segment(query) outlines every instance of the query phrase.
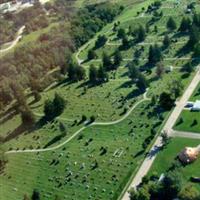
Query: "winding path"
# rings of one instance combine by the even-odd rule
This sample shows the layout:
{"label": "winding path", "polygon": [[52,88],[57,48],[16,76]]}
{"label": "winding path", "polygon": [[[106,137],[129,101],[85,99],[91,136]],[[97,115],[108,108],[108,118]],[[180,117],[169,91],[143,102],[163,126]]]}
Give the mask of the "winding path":
{"label": "winding path", "polygon": [[74,138],[81,132],[87,128],[93,126],[101,126],[114,125],[119,123],[126,119],[138,105],[145,101],[151,100],[146,96],[148,90],[143,94],[143,98],[132,106],[128,112],[121,118],[119,120],[108,122],[95,122],[89,125],[82,127],[66,140],[60,144],[59,144],[56,146],[48,148],[42,149],[36,149],[18,150],[13,150],[5,152],[5,154],[23,153],[30,153],[41,152],[45,152],[55,150],[61,147],[69,142]]}
{"label": "winding path", "polygon": [[4,49],[0,49],[0,53],[4,53],[15,47],[16,45],[22,37],[23,31],[24,33],[25,26],[23,26],[18,30],[17,35],[17,37],[11,42],[9,42],[10,46]]}

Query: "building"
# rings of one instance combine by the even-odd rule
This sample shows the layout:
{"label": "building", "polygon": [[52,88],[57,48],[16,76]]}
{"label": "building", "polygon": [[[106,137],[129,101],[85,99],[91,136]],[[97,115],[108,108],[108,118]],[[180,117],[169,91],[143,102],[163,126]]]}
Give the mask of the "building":
{"label": "building", "polygon": [[200,144],[198,147],[194,148],[190,147],[186,147],[179,153],[178,157],[181,162],[185,164],[188,164],[194,162],[196,160],[197,160],[198,157],[200,153]]}

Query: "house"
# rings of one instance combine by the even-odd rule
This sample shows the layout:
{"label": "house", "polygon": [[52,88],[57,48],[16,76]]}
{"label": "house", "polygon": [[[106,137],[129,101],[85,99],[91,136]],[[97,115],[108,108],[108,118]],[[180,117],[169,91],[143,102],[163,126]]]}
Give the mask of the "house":
{"label": "house", "polygon": [[192,105],[194,106],[190,109],[193,111],[200,111],[200,100],[198,100]]}
{"label": "house", "polygon": [[194,162],[196,160],[197,160],[198,157],[200,153],[200,144],[198,147],[194,148],[190,147],[186,147],[179,153],[178,157],[181,162],[185,164],[188,164]]}

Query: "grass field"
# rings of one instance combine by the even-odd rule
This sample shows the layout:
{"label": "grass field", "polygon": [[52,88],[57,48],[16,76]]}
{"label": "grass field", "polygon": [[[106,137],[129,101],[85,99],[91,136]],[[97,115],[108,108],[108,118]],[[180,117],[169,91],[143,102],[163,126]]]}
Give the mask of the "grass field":
{"label": "grass field", "polygon": [[[162,111],[156,111],[155,106],[150,105],[148,100],[138,105],[128,117],[119,123],[107,126],[101,125],[88,127],[69,142],[58,149],[50,151],[37,153],[23,153],[7,154],[8,160],[5,170],[0,176],[1,189],[0,194],[6,200],[22,199],[23,195],[26,193],[30,195],[35,187],[40,191],[42,200],[54,200],[57,193],[61,199],[71,200],[84,199],[99,200],[116,200],[132,174],[136,173],[136,171],[144,157],[144,153],[142,150],[142,145],[146,138],[150,136],[152,129],[157,132],[167,114]],[[130,81],[126,64],[130,61],[123,61],[120,67],[114,72],[109,72],[109,82],[99,86],[90,87],[86,81],[82,81],[77,83],[60,83],[46,91],[41,93],[42,99],[38,102],[32,104],[32,97],[28,99],[32,109],[38,120],[42,117],[43,111],[44,101],[52,98],[57,91],[66,101],[66,108],[61,116],[56,119],[51,123],[45,125],[34,130],[21,130],[21,121],[19,115],[15,115],[1,122],[1,137],[8,137],[9,140],[2,145],[5,150],[12,149],[38,149],[55,146],[65,141],[84,125],[74,125],[74,121],[80,121],[83,114],[89,119],[93,114],[98,122],[114,121],[123,117],[126,112],[137,102],[142,99],[142,94],[138,93],[135,85]],[[185,89],[193,76],[193,72],[189,75],[181,70],[182,66],[188,63],[188,60],[180,60],[164,60],[163,63],[167,66],[173,65],[173,72],[167,73],[159,80],[156,76],[155,68],[153,65],[151,73],[142,72],[150,83],[147,98],[161,93],[168,90],[170,83],[174,80],[181,80]],[[166,170],[171,161],[180,150],[186,145],[195,145],[200,141],[185,139],[173,139],[168,148],[161,153],[152,169],[161,173]],[[127,7],[124,11],[115,21],[121,21],[121,26],[126,28],[130,25],[134,24],[145,23],[151,17],[134,19],[137,15],[138,10],[142,16],[142,7],[147,7],[152,1],[145,2]],[[162,42],[166,30],[164,26],[169,16],[162,18],[153,25],[147,37],[145,42]],[[188,40],[188,36],[169,33],[170,37],[177,38],[177,41],[171,44],[170,49],[164,52],[164,58],[172,58],[176,57],[178,52]],[[94,46],[94,41],[99,33],[108,35],[110,43],[119,43],[120,41],[115,40],[116,35],[111,31],[113,24],[108,24],[87,44],[78,57],[85,60],[88,50]],[[167,1],[163,3],[163,14],[177,14],[179,15],[175,18],[179,26],[186,0],[175,12],[173,1]],[[139,44],[121,52],[124,58],[132,59],[135,51],[141,48]],[[103,51],[112,54],[119,45],[108,45],[96,51],[100,60]],[[148,53],[149,44],[144,46],[139,65],[141,66],[145,64]],[[57,138],[61,133],[59,126],[60,121],[67,127],[67,135],[57,140]],[[31,35],[24,37],[24,42],[27,43],[37,38],[39,33],[36,32]],[[93,62],[95,65],[99,65],[101,61],[95,60],[84,64],[88,74],[88,65]],[[169,159],[165,159],[165,165],[159,161],[161,156],[165,157],[169,153]],[[193,170],[196,176],[196,167],[189,169],[190,165],[186,171],[186,175]],[[188,120],[192,120],[188,113],[183,115],[184,121]],[[158,25],[158,34],[153,33],[154,25]],[[189,121],[184,125],[190,127],[192,121]],[[188,128],[182,125],[176,126],[181,129]],[[199,124],[193,128],[198,131]],[[191,56],[189,53],[181,56]],[[79,1],[80,5],[85,1]],[[196,92],[192,98],[196,98]],[[195,118],[200,118],[197,114]],[[188,174],[185,179],[187,181]]]}
{"label": "grass field", "polygon": [[[136,109],[127,119],[118,124],[110,126],[96,126],[88,128],[68,144],[57,150],[44,153],[18,154],[8,155],[9,161],[5,173],[1,177],[5,183],[2,188],[3,194],[7,199],[13,199],[13,194],[16,198],[20,198],[25,191],[30,193],[33,187],[41,188],[42,199],[53,199],[53,194],[58,194],[64,199],[86,199],[90,198],[97,199],[116,199],[113,197],[119,193],[127,181],[130,174],[134,171],[141,161],[144,154],[139,153],[142,149],[142,144],[145,138],[149,136],[151,127],[159,128],[160,120],[153,113],[153,108],[146,103],[141,103]],[[17,174],[24,169],[23,176],[19,177]],[[18,192],[8,192],[17,187]],[[92,169],[96,160],[98,164],[95,169]],[[53,191],[51,195],[49,191]],[[144,108],[147,111],[143,112]],[[29,176],[30,171],[32,175]],[[78,191],[75,189],[79,187]]]}
{"label": "grass field", "polygon": [[[178,154],[184,147],[195,147],[200,144],[200,140],[193,139],[177,138],[173,138],[173,139],[165,149],[161,152],[160,152],[153,165],[149,173],[149,175],[153,174],[155,172],[159,174],[157,175],[160,175],[168,170],[172,163],[176,158]],[[199,177],[199,171],[200,159],[197,160],[197,161],[192,164],[180,168],[179,172],[181,173],[182,177],[184,180],[184,185],[189,184],[193,184],[190,182],[190,178],[193,176]],[[198,183],[193,185],[196,187],[200,192],[200,186]]]}
{"label": "grass field", "polygon": [[[200,112],[194,112],[186,110],[184,110],[181,114],[174,128],[176,129],[174,130],[184,131],[200,133]],[[180,118],[184,119],[183,120],[182,124],[181,122],[180,124]],[[195,119],[198,122],[196,123],[195,124]]]}

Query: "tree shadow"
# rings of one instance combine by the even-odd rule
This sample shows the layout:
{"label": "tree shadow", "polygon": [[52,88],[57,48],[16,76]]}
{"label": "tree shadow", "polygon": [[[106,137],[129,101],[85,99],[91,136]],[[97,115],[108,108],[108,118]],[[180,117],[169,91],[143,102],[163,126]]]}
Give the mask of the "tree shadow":
{"label": "tree shadow", "polygon": [[22,124],[20,125],[16,128],[3,139],[3,142],[7,142],[17,137],[23,133],[25,133],[26,129],[27,131],[27,126],[26,126]]}
{"label": "tree shadow", "polygon": [[5,112],[8,114],[6,114],[0,118],[0,124],[2,124],[8,121],[9,120],[13,119],[14,115],[15,117],[18,112],[14,110],[13,111],[8,113],[9,112]]}
{"label": "tree shadow", "polygon": [[137,97],[141,95],[142,94],[144,93],[142,92],[138,89],[136,89],[134,90],[128,94],[125,98],[125,100],[129,100]]}

